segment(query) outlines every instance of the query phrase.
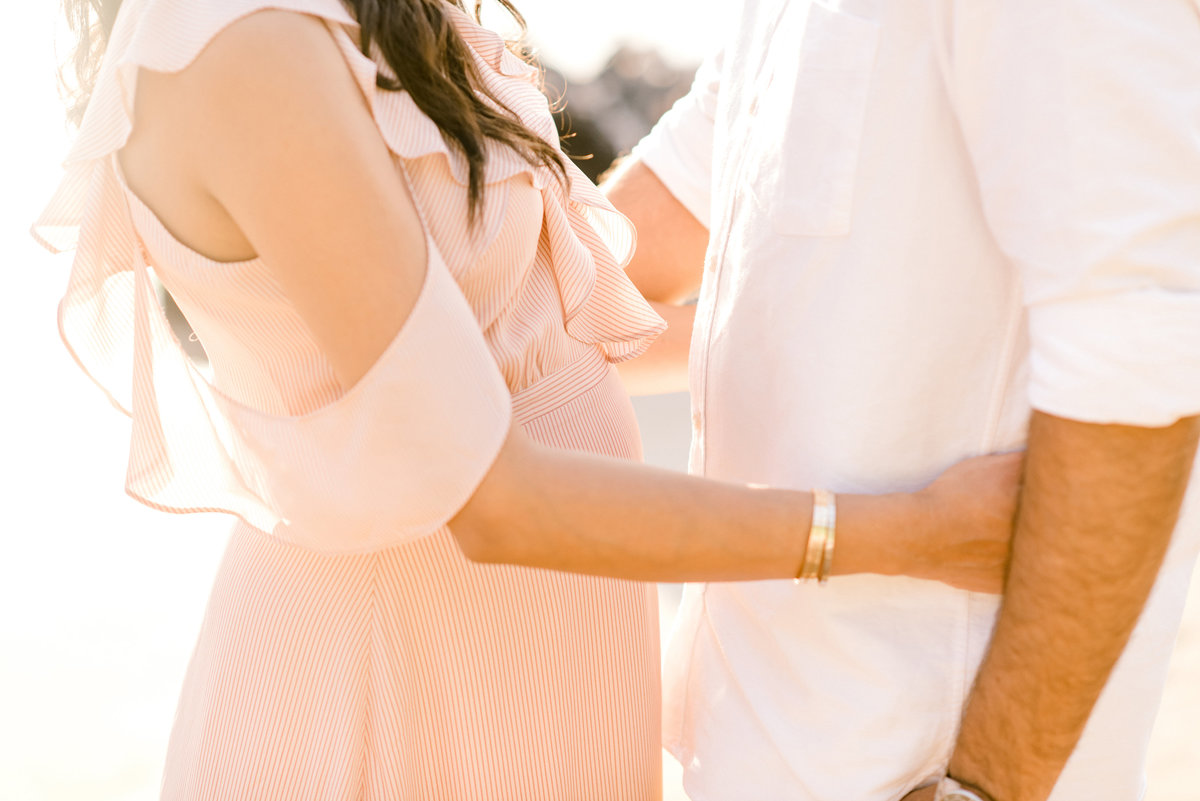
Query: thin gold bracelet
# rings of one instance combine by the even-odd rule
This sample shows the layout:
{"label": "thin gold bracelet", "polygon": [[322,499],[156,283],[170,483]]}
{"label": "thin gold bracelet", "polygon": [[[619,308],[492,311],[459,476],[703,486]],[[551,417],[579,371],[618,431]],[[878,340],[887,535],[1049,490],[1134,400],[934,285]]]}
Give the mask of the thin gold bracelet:
{"label": "thin gold bracelet", "polygon": [[822,509],[827,532],[824,544],[821,568],[818,580],[822,585],[827,582],[831,574],[836,534],[836,498],[832,492],[823,492],[826,497],[822,497]]}
{"label": "thin gold bracelet", "polygon": [[823,583],[827,580],[832,562],[835,537],[836,513],[835,495],[827,490],[817,489],[812,491],[813,499],[812,519],[803,561],[796,581],[815,579]]}

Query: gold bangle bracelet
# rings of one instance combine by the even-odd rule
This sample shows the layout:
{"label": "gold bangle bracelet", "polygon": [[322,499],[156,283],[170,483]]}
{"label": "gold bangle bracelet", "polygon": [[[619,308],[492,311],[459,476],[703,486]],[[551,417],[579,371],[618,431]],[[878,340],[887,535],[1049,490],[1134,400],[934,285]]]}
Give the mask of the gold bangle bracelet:
{"label": "gold bangle bracelet", "polygon": [[823,582],[827,579],[832,562],[835,536],[836,513],[835,496],[830,491],[818,489],[812,491],[813,501],[812,520],[806,544],[805,555],[796,580],[817,580]]}
{"label": "gold bangle bracelet", "polygon": [[836,527],[836,499],[834,493],[824,491],[822,501],[823,516],[827,530],[824,544],[821,568],[818,578],[819,582],[823,584],[827,582],[831,573],[835,545]]}
{"label": "gold bangle bracelet", "polygon": [[812,580],[818,578],[823,557],[826,529],[818,526],[812,526],[810,530],[804,559],[801,571],[798,578],[802,580]]}

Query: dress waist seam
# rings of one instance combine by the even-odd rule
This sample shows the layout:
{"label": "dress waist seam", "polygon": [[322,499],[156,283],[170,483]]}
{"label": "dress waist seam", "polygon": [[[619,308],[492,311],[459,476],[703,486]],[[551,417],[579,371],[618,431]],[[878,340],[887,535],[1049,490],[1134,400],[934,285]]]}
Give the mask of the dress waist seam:
{"label": "dress waist seam", "polygon": [[568,403],[591,389],[605,379],[612,367],[598,349],[590,349],[586,354],[569,365],[544,376],[528,387],[515,393],[512,398],[514,421],[524,425]]}

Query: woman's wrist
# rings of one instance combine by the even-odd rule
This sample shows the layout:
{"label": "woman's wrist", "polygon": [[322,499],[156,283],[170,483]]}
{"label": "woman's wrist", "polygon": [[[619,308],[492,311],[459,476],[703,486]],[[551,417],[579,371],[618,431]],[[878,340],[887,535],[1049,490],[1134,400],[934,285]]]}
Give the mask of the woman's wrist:
{"label": "woman's wrist", "polygon": [[929,505],[919,493],[893,493],[881,495],[838,494],[837,498],[838,508],[838,537],[832,565],[832,575],[864,573],[883,575],[909,575],[916,567],[912,545],[915,536],[932,524]]}

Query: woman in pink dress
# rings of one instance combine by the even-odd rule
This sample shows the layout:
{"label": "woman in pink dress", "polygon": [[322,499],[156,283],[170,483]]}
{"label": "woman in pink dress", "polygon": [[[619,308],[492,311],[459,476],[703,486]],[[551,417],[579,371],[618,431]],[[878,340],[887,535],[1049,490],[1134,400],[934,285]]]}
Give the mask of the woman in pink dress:
{"label": "woman in pink dress", "polygon": [[[163,781],[165,799],[646,799],[660,796],[657,608],[651,581],[783,579],[798,575],[816,533],[813,494],[723,484],[641,467],[637,426],[613,365],[644,353],[665,326],[622,273],[635,241],[630,225],[562,155],[536,72],[454,2],[420,0],[77,0],[69,4],[85,29],[100,10],[80,62],[88,104],[60,189],[34,228],[48,248],[77,250],[60,317],[61,334],[80,364],[134,421],[126,490],[143,503],[171,512],[226,511],[237,516],[182,694]],[[999,588],[1019,466],[1016,456],[964,462],[915,495],[838,497],[836,533],[817,572],[906,574],[975,589]],[[207,371],[188,360],[163,315],[153,275],[184,311],[208,357]]]}

